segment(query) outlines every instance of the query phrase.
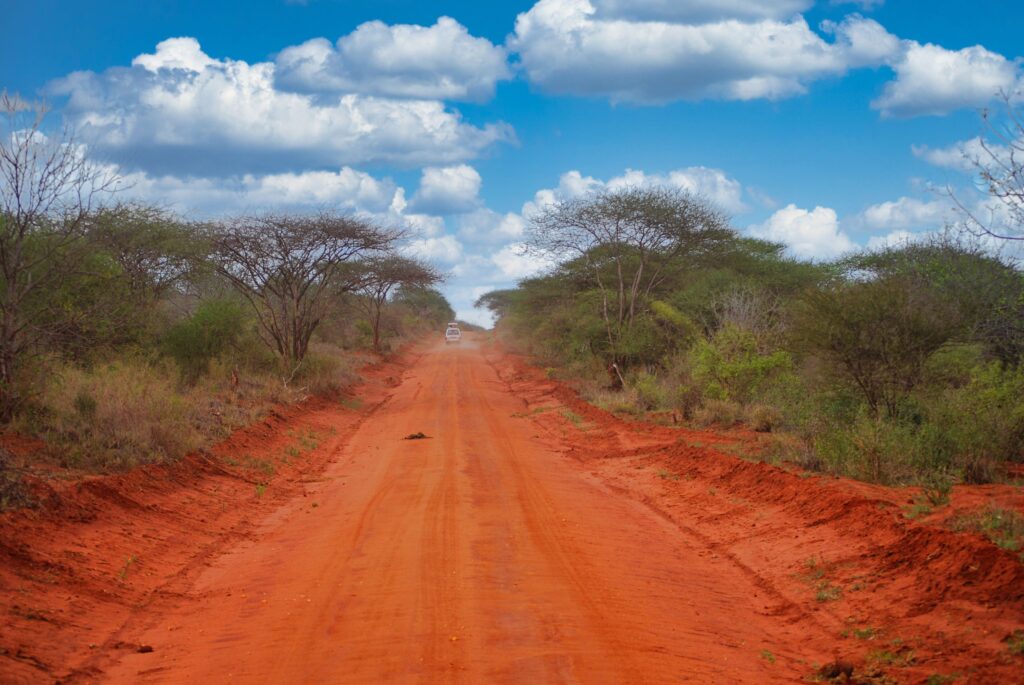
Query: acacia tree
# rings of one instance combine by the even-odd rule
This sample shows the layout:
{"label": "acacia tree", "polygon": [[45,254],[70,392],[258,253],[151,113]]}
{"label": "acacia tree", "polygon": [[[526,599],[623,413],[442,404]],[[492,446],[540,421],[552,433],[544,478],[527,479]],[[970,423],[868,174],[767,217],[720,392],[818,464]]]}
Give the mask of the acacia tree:
{"label": "acacia tree", "polygon": [[431,266],[417,260],[393,254],[388,254],[364,260],[361,265],[362,269],[361,282],[356,291],[361,296],[357,301],[367,315],[372,329],[374,350],[379,352],[381,340],[380,332],[382,311],[392,292],[397,288],[426,288],[436,284],[443,279],[441,275]]}
{"label": "acacia tree", "polygon": [[175,289],[181,290],[204,255],[207,245],[196,231],[163,208],[134,202],[105,207],[89,217],[86,228],[90,243],[108,253],[118,265],[129,291],[142,302],[154,302]]}
{"label": "acacia tree", "polygon": [[313,215],[268,214],[237,218],[216,224],[211,232],[211,258],[218,272],[226,278],[249,303],[256,315],[260,337],[289,365],[300,363],[306,355],[311,337],[325,315],[331,297],[341,292],[349,292],[361,285],[364,275],[350,268],[352,260],[386,252],[401,237],[398,231],[381,228],[361,219],[325,212]]}
{"label": "acacia tree", "polygon": [[117,179],[110,171],[91,163],[69,129],[48,135],[41,130],[47,109],[42,103],[30,103],[4,92],[0,96],[0,114],[7,120],[0,128],[0,421],[9,421],[19,402],[15,378],[23,358],[47,333],[47,324],[60,319],[36,308],[42,293],[55,291],[75,269],[76,248],[82,237],[87,219],[97,199],[103,194],[114,190]]}
{"label": "acacia tree", "polygon": [[704,199],[681,190],[657,187],[627,189],[557,202],[547,207],[532,218],[527,230],[527,248],[552,259],[580,265],[600,293],[601,313],[613,366],[621,383],[621,345],[654,292],[676,273],[696,265],[735,237],[725,216]]}
{"label": "acacia tree", "polygon": [[889,418],[896,418],[902,401],[921,380],[927,359],[962,329],[962,315],[957,305],[917,274],[895,273],[855,282],[842,281],[804,295],[794,337],[809,351],[821,357],[863,397],[872,416],[878,417],[883,409]]}

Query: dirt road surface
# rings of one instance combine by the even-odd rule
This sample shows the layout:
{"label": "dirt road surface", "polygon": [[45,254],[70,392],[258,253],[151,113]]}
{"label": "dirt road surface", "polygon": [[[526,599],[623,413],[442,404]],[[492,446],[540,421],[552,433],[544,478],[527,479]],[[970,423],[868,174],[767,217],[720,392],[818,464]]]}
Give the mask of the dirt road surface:
{"label": "dirt road surface", "polygon": [[[1022,663],[1006,649],[1005,636],[1024,621],[1024,577],[1019,559],[978,538],[905,523],[883,494],[855,484],[799,477],[768,465],[750,463],[716,452],[720,436],[623,423],[585,405],[529,367],[468,336],[462,344],[427,348],[393,377],[386,391],[355,418],[350,408],[321,406],[312,425],[329,438],[312,447],[323,467],[293,478],[293,486],[270,504],[258,484],[248,503],[230,503],[220,485],[192,506],[136,511],[137,526],[155,516],[185,517],[141,536],[159,540],[119,572],[125,586],[137,572],[137,592],[111,612],[107,599],[33,611],[51,620],[35,638],[14,630],[1,635],[14,683],[45,671],[52,681],[122,683],[741,683],[800,682],[834,659],[851,660],[863,682],[921,682],[931,675],[955,678],[946,682],[1012,682]],[[203,552],[180,552],[180,565],[157,562],[186,537],[251,506],[260,507],[244,529],[226,523]],[[5,589],[23,592],[19,611],[43,602],[23,570]],[[53,627],[75,645],[62,652],[35,644]],[[226,503],[207,517],[194,511],[218,500]],[[59,540],[32,553],[58,556]],[[118,574],[120,547],[107,575]]]}
{"label": "dirt road surface", "polygon": [[[138,642],[160,646],[159,653],[131,655],[109,674],[110,682],[237,682],[612,683],[672,682],[689,673],[689,680],[762,682],[771,675],[760,657],[766,606],[755,585],[734,566],[702,555],[702,545],[681,537],[671,524],[648,507],[614,493],[543,442],[531,425],[512,416],[524,409],[471,341],[431,350],[407,373],[389,401],[363,423],[307,497],[274,515],[256,543],[231,551],[197,581],[192,601],[143,632]],[[418,431],[430,437],[420,440],[402,439]]]}

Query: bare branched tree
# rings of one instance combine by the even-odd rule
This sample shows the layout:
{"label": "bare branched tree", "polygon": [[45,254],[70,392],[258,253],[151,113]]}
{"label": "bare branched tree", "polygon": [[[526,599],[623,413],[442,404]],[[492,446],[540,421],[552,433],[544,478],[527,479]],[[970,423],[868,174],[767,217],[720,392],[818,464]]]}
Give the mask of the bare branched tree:
{"label": "bare branched tree", "polygon": [[781,299],[776,295],[748,286],[737,286],[716,295],[711,304],[712,315],[714,320],[706,323],[705,327],[710,330],[722,326],[732,326],[752,334],[757,343],[760,353],[765,354],[775,348],[785,332],[786,322],[783,316],[783,307]]}
{"label": "bare branched tree", "polygon": [[601,295],[602,316],[616,371],[619,360],[617,351],[624,336],[629,333],[646,300],[671,276],[694,265],[731,239],[734,235],[725,216],[704,199],[679,190],[658,187],[654,188],[632,188],[553,203],[532,219],[527,232],[528,248],[557,261],[573,260],[584,266]]}
{"label": "bare branched tree", "polygon": [[251,305],[256,314],[261,337],[287,364],[298,364],[306,356],[311,336],[323,319],[331,298],[341,292],[350,291],[362,284],[362,277],[350,264],[356,259],[386,252],[401,237],[398,231],[380,228],[360,219],[325,212],[308,216],[273,214],[237,218],[216,224],[211,231],[212,257],[217,269]]}
{"label": "bare branched tree", "polygon": [[42,127],[47,111],[45,104],[29,102],[3,92],[0,96],[0,113],[6,118],[0,134],[0,298],[0,421],[9,421],[19,401],[14,378],[24,355],[46,334],[39,322],[49,317],[29,315],[29,303],[39,292],[56,289],[72,270],[68,265],[74,254],[73,246],[82,238],[86,220],[100,196],[115,189],[117,177],[108,170],[90,162],[69,128],[53,134],[44,134]]}
{"label": "bare branched tree", "polygon": [[426,288],[436,284],[442,280],[442,276],[431,266],[410,258],[390,254],[365,260],[361,265],[364,270],[362,281],[356,292],[362,296],[357,301],[367,315],[372,329],[374,350],[379,351],[381,343],[381,315],[390,295],[398,288]]}
{"label": "bare branched tree", "polygon": [[[962,226],[972,234],[1004,240],[1024,240],[1024,119],[1014,106],[1014,99],[1010,94],[1002,93],[1006,117],[997,117],[989,110],[982,111],[982,116],[985,132],[979,139],[980,153],[965,153],[965,159],[976,169],[979,184],[984,192],[998,203],[983,210],[969,208],[952,190],[948,190],[962,218]],[[988,216],[982,216],[980,211],[987,211]]]}

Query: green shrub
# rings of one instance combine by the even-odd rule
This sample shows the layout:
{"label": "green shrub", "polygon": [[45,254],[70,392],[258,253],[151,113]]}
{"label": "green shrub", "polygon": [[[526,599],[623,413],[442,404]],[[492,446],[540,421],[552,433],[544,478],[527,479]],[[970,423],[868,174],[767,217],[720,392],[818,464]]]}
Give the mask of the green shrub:
{"label": "green shrub", "polygon": [[246,321],[246,312],[239,303],[228,300],[209,300],[201,304],[191,318],[176,325],[165,336],[164,347],[168,355],[177,362],[183,378],[187,383],[194,384],[200,377],[208,372],[211,361],[233,347],[243,333]]}
{"label": "green shrub", "polygon": [[761,404],[757,404],[751,406],[746,409],[746,421],[752,430],[759,432],[771,432],[777,428],[781,424],[782,420],[781,412],[772,406]]}
{"label": "green shrub", "polygon": [[833,473],[885,484],[908,484],[914,482],[914,459],[917,453],[912,429],[893,421],[862,415],[851,425],[828,424],[814,439],[814,449],[821,459],[825,469]]}
{"label": "green shrub", "polygon": [[1004,369],[998,362],[975,367],[968,382],[960,387],[947,387],[925,394],[921,400],[925,417],[920,429],[921,445],[920,466],[922,470],[951,472],[967,483],[985,483],[997,479],[1006,461],[1024,462],[1024,368]]}
{"label": "green shrub", "polygon": [[791,374],[793,360],[787,351],[777,351],[765,354],[759,351],[756,337],[751,333],[731,325],[726,325],[715,333],[710,340],[700,340],[692,350],[694,380],[701,386],[704,397],[714,400],[730,400],[741,403],[747,403],[759,396],[772,384],[780,381],[782,376]]}
{"label": "green shrub", "polygon": [[729,400],[707,399],[694,415],[695,421],[702,426],[709,426],[715,424],[728,428],[733,426],[741,421],[743,414],[742,406]]}
{"label": "green shrub", "polygon": [[313,395],[326,395],[335,394],[352,385],[357,380],[357,375],[349,358],[339,348],[323,343],[313,343],[310,351],[293,374],[292,383],[304,386]]}
{"label": "green shrub", "polygon": [[632,384],[642,408],[646,410],[654,410],[664,407],[666,403],[666,392],[660,384],[658,378],[647,372],[643,372],[636,375]]}

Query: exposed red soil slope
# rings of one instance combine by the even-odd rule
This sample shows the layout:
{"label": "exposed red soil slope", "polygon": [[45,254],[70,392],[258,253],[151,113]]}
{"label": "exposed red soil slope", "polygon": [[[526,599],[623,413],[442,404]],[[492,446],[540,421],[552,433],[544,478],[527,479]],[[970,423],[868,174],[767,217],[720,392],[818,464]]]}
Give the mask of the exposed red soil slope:
{"label": "exposed red soil slope", "polygon": [[[905,518],[902,507],[913,493],[797,473],[731,456],[718,449],[753,437],[742,433],[699,432],[621,420],[594,408],[520,359],[467,337],[462,346],[434,347],[402,369],[379,367],[360,391],[361,409],[319,402],[284,413],[180,464],[83,481],[57,488],[43,509],[0,516],[0,682],[493,682],[724,683],[801,682],[835,659],[850,662],[854,682],[923,682],[933,674],[976,683],[1020,682],[1024,658],[1011,655],[1004,638],[1024,625],[1024,564],[981,537]],[[1018,489],[989,487],[954,492],[954,509],[995,497],[1005,506],[1020,505]],[[401,439],[422,430],[426,440]]]}

